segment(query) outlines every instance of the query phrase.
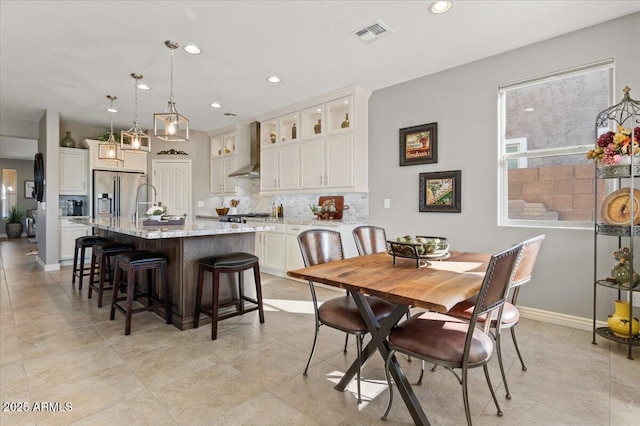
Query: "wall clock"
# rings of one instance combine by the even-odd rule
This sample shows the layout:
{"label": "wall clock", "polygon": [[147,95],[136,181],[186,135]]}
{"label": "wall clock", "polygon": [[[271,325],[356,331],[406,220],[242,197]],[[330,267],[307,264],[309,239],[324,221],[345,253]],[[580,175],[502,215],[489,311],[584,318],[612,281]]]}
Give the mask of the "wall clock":
{"label": "wall clock", "polygon": [[[632,203],[630,201],[630,188],[622,188],[613,192],[606,197],[601,208],[601,218],[607,223],[613,225],[630,225]],[[634,188],[633,205],[634,218],[633,221],[634,225],[640,224],[640,190]]]}

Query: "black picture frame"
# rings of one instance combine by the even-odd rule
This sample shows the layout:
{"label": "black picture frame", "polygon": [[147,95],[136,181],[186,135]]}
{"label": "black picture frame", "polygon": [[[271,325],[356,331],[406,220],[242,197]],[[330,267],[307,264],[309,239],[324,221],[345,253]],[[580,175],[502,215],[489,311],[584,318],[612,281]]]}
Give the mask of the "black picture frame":
{"label": "black picture frame", "polygon": [[438,212],[461,213],[461,170],[452,171],[420,173],[419,182],[419,212]]}
{"label": "black picture frame", "polygon": [[36,193],[35,192],[35,181],[29,180],[25,180],[24,183],[24,198],[28,199],[32,199],[35,198]]}
{"label": "black picture frame", "polygon": [[430,164],[437,163],[438,142],[437,137],[437,122],[434,122],[411,127],[403,128],[399,129],[399,166],[405,166],[423,164]]}

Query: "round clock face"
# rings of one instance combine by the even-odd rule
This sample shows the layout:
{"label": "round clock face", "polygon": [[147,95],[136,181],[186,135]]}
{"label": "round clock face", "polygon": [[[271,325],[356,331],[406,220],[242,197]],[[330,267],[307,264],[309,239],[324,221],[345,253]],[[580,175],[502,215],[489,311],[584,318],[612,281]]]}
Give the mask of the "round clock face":
{"label": "round clock face", "polygon": [[607,223],[613,225],[630,225],[632,207],[634,216],[633,224],[640,224],[640,190],[634,189],[633,203],[631,203],[630,188],[622,188],[608,195],[603,203],[601,210],[602,219]]}

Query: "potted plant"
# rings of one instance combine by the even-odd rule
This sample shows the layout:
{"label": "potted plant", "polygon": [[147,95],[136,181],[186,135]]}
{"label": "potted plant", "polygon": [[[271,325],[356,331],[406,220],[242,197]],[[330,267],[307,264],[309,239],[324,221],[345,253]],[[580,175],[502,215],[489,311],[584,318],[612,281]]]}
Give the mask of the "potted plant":
{"label": "potted plant", "polygon": [[168,210],[167,206],[163,206],[161,202],[158,202],[158,204],[153,206],[147,210],[146,214],[148,215],[151,220],[155,220],[157,221],[161,220],[162,215],[164,215]]}
{"label": "potted plant", "polygon": [[24,211],[18,206],[13,206],[10,210],[5,229],[8,238],[18,238],[21,236],[23,229],[22,219],[24,215]]}

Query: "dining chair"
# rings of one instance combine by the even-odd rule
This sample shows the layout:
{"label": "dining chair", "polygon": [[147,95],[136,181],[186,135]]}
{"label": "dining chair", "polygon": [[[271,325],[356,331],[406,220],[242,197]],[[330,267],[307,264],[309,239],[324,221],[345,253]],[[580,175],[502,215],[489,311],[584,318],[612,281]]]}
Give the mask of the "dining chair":
{"label": "dining chair", "polygon": [[[503,415],[492,386],[487,365],[494,352],[494,341],[489,333],[490,322],[485,322],[483,329],[475,328],[479,315],[490,315],[497,310],[497,322],[499,326],[502,315],[502,308],[505,304],[511,280],[522,249],[522,244],[491,256],[470,320],[466,321],[449,315],[432,312],[417,314],[391,330],[388,338],[390,351],[385,364],[385,372],[390,392],[388,406],[381,420],[386,420],[393,401],[393,391],[389,368],[395,352],[404,353],[437,365],[441,365],[454,374],[462,386],[463,399],[467,425],[472,424],[469,406],[467,383],[469,368],[483,367],[485,377],[499,416]],[[461,374],[456,373],[453,369],[461,369]]]}
{"label": "dining chair", "polygon": [[363,225],[355,228],[352,232],[359,255],[367,255],[387,251],[386,234],[384,228],[370,225]]}
{"label": "dining chair", "polygon": [[[308,281],[313,303],[315,318],[315,333],[311,352],[303,374],[306,376],[316,348],[320,325],[324,325],[356,336],[357,358],[358,362],[357,383],[358,403],[362,403],[360,381],[361,357],[363,338],[369,332],[354,300],[348,293],[342,296],[332,298],[320,304],[318,302],[314,284],[312,281]],[[305,267],[313,266],[343,259],[344,254],[340,233],[335,231],[314,229],[302,232],[297,236]],[[382,322],[394,309],[393,304],[377,297],[365,296],[378,322]]]}
{"label": "dining chair", "polygon": [[[497,317],[495,312],[491,317],[490,327],[495,330],[495,335],[497,354],[501,373],[505,389],[507,399],[511,399],[511,395],[509,390],[504,367],[503,362],[501,346],[501,330],[510,329],[513,342],[523,371],[527,370],[525,365],[516,339],[515,328],[519,321],[520,313],[516,305],[519,293],[520,287],[531,280],[533,270],[542,242],[545,238],[544,233],[521,243],[522,247],[521,259],[517,265],[510,287],[513,290],[509,301],[504,304],[500,328],[497,327]],[[476,302],[476,295],[454,306],[448,313],[449,315],[468,320],[470,319]],[[478,319],[478,323],[484,323],[487,317],[481,315]]]}

